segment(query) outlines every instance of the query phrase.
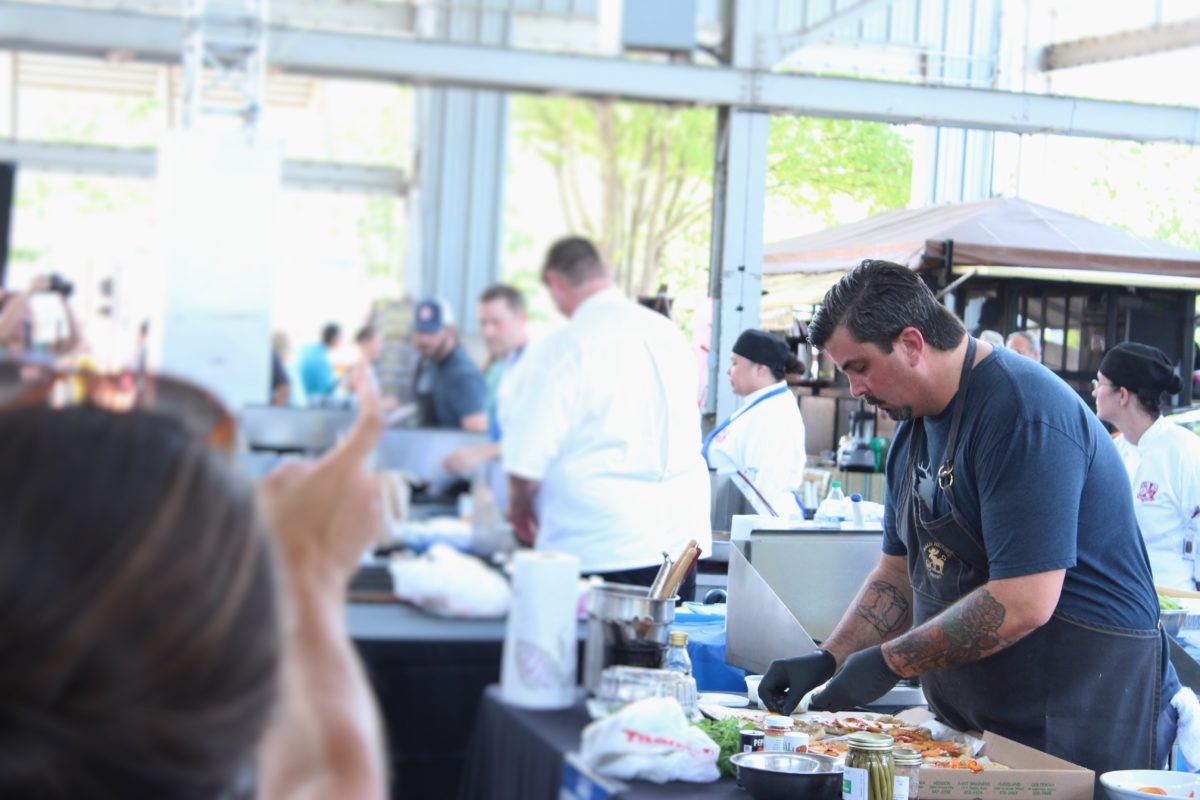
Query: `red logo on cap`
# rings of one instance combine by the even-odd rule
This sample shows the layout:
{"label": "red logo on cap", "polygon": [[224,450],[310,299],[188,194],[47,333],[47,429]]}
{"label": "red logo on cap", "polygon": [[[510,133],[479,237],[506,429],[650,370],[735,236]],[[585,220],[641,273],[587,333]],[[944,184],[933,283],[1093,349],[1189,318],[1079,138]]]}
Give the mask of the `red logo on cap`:
{"label": "red logo on cap", "polygon": [[1144,502],[1153,502],[1157,493],[1157,487],[1155,483],[1147,481],[1143,481],[1139,489],[1136,496],[1139,501]]}

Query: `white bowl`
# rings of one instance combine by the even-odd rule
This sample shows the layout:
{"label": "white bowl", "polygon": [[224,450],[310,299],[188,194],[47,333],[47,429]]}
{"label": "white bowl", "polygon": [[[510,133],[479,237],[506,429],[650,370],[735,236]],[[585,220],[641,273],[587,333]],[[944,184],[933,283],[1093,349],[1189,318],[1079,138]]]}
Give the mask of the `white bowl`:
{"label": "white bowl", "polygon": [[764,675],[745,675],[745,682],[748,698],[753,706],[762,707],[758,692],[760,683]]}
{"label": "white bowl", "polygon": [[1156,787],[1167,792],[1167,797],[1184,799],[1200,797],[1200,774],[1160,770],[1123,770],[1103,773],[1100,780],[1112,800],[1144,800],[1163,796],[1137,791],[1144,787]]}

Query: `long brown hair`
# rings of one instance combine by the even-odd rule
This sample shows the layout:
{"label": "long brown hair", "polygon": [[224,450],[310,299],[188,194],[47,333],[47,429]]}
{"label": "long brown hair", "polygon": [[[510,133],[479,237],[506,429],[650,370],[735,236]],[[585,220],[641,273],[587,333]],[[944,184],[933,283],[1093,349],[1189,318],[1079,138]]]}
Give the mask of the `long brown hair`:
{"label": "long brown hair", "polygon": [[272,556],[255,508],[252,488],[213,452],[170,419],[146,412],[115,414],[88,406],[54,411],[42,407],[0,414],[0,721],[0,796],[30,798],[133,797],[210,800],[231,796],[244,778],[276,697],[280,647]]}

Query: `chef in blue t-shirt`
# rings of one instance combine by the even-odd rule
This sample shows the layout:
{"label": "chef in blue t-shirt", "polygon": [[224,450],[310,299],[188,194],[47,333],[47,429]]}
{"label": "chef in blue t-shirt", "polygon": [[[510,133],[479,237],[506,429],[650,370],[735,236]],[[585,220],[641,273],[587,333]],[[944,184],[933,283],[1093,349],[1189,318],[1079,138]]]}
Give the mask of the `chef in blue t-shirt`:
{"label": "chef in blue t-shirt", "polygon": [[1096,771],[1162,766],[1176,731],[1170,703],[1179,686],[1162,629],[1146,551],[1139,533],[1123,465],[1104,428],[1071,388],[1039,364],[969,337],[958,319],[937,301],[918,273],[888,262],[866,261],[828,291],[808,333],[849,378],[851,390],[900,422],[888,459],[883,554],[837,627],[816,653],[774,661],[760,685],[760,696],[773,710],[791,711],[808,691],[825,684],[811,699],[813,709],[851,709],[882,697],[900,678],[918,676],[932,711],[957,730],[989,730]]}

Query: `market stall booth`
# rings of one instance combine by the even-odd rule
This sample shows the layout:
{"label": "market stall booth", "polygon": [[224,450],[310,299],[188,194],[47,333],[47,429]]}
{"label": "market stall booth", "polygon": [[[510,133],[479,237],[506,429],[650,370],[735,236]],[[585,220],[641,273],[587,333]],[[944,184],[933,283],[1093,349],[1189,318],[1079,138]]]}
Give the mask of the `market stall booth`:
{"label": "market stall booth", "polygon": [[[1106,349],[1122,341],[1138,341],[1162,348],[1186,376],[1193,371],[1196,291],[1200,290],[1200,253],[1017,198],[995,198],[975,202],[891,211],[858,222],[771,244],[764,248],[764,319],[818,303],[826,290],[863,259],[885,259],[921,271],[933,290],[963,319],[971,333],[993,330],[1005,338],[1015,331],[1028,331],[1040,341],[1043,363],[1084,395]],[[1177,404],[1191,404],[1193,387],[1186,382]]]}

